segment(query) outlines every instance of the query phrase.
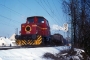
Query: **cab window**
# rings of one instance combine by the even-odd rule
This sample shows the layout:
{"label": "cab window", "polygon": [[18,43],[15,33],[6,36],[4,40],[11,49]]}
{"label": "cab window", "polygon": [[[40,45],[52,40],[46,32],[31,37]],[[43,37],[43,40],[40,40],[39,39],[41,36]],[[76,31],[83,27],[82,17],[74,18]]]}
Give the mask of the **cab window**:
{"label": "cab window", "polygon": [[44,23],[44,18],[40,17],[38,17],[38,23]]}
{"label": "cab window", "polygon": [[28,18],[27,17],[27,21],[30,23],[33,23],[34,22],[34,18],[32,17]]}

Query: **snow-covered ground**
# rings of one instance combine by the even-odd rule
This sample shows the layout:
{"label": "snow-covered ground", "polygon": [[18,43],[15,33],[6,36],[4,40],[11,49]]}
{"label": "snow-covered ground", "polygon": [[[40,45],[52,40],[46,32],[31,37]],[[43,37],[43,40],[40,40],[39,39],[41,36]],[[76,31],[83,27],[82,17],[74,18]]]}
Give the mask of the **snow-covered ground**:
{"label": "snow-covered ground", "polygon": [[[63,50],[69,49],[71,47],[65,46],[60,46],[58,47],[48,47],[34,48],[24,48],[16,49],[4,50],[0,50],[0,60],[48,60],[44,58],[43,59],[43,55],[48,52],[54,54],[58,53]],[[49,58],[49,60],[50,60],[50,59]]]}

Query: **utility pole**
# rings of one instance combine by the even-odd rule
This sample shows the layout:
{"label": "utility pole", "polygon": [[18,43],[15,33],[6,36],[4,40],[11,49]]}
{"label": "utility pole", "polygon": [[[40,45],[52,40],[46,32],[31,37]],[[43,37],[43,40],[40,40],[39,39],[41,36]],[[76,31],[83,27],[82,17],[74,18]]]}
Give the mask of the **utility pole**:
{"label": "utility pole", "polygon": [[18,35],[18,28],[15,29],[15,34]]}

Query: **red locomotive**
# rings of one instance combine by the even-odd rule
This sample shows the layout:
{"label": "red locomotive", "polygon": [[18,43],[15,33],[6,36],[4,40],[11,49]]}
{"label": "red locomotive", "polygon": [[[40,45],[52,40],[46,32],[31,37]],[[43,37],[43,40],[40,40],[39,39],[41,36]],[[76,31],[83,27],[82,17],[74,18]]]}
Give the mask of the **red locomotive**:
{"label": "red locomotive", "polygon": [[17,39],[16,42],[18,45],[40,45],[42,43],[42,39],[46,40],[44,39],[48,40],[51,34],[50,33],[50,29],[48,21],[43,17],[41,16],[31,16],[33,17],[28,17],[26,23],[21,24],[21,28],[20,35],[16,35],[15,38]]}
{"label": "red locomotive", "polygon": [[[51,43],[55,42],[56,41],[55,38],[51,36],[49,23],[48,23],[47,19],[43,18],[45,17],[39,16],[31,16],[33,17],[28,17],[26,21],[26,23],[21,24],[21,28],[20,35],[17,35],[15,36],[17,45],[23,46],[24,44],[24,46],[27,45],[39,45],[44,44],[48,42]],[[57,40],[59,42],[60,41],[60,44],[62,40]],[[55,34],[55,36],[56,36],[56,35]],[[54,40],[55,40],[55,41],[54,41]]]}

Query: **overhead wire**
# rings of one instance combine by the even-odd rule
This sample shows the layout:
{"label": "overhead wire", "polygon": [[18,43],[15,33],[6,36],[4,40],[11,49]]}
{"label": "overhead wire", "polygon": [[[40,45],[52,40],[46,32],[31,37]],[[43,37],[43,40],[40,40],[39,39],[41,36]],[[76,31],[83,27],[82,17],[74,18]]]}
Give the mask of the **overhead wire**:
{"label": "overhead wire", "polygon": [[[58,0],[58,3],[61,4],[61,2],[62,1]],[[66,15],[66,19],[67,21],[67,17]],[[64,13],[63,16],[65,16]],[[65,21],[63,20],[62,20],[63,22]],[[68,5],[67,2],[66,4]],[[63,1],[64,1],[65,0],[63,0]],[[63,4],[63,3],[62,2],[62,4]],[[63,8],[63,7],[62,6],[62,8]]]}
{"label": "overhead wire", "polygon": [[41,5],[37,0],[35,1],[48,13],[48,15],[51,16],[50,13],[49,14],[48,11],[42,6]]}
{"label": "overhead wire", "polygon": [[7,5],[0,4],[2,6],[16,13],[20,15],[22,15],[22,14],[6,6]]}
{"label": "overhead wire", "polygon": [[[54,22],[55,21],[56,23],[57,25],[58,23],[56,19],[56,22],[53,16],[47,11],[50,15]],[[45,9],[47,10],[42,2],[41,0],[41,2],[42,4]]]}
{"label": "overhead wire", "polygon": [[59,23],[56,21],[55,20],[45,8],[46,7],[41,6],[44,4],[40,5],[38,1],[37,1],[40,6],[47,12],[52,19],[55,24],[55,21],[57,25]]}
{"label": "overhead wire", "polygon": [[[7,5],[0,4],[2,6],[18,14],[22,16],[22,14],[6,6]],[[15,23],[19,22],[17,23],[22,23],[18,21]]]}
{"label": "overhead wire", "polygon": [[[5,7],[14,12],[20,15],[22,15],[22,14],[6,6],[2,4],[0,4],[0,5]],[[45,5],[41,6],[41,4],[39,2],[38,3],[48,14],[51,18],[55,20],[48,11],[47,11],[45,7],[42,7]],[[27,6],[18,0],[19,2],[29,9]],[[11,20],[13,19],[8,18],[4,16],[0,15],[1,16],[10,20]],[[50,9],[52,12],[52,14],[53,12],[55,16],[55,13]],[[41,3],[42,3],[42,2],[41,1]],[[31,10],[31,9],[30,8],[30,10]],[[15,20],[13,20],[13,21],[14,21]],[[59,22],[57,22],[57,23],[58,23]],[[56,22],[56,21],[55,21],[55,22]]]}
{"label": "overhead wire", "polygon": [[8,24],[4,23],[1,23],[0,21],[0,24],[4,25],[10,27],[8,26],[14,27],[16,26]]}
{"label": "overhead wire", "polygon": [[[47,12],[46,8],[42,7],[45,5],[41,6],[41,5],[37,0],[36,2],[49,14],[49,16],[51,16],[52,17],[48,11]],[[19,0],[18,0],[20,3],[30,10],[32,9],[28,8],[28,6],[27,6]],[[42,3],[42,2],[41,1],[41,3]],[[56,21],[55,20],[55,22],[56,22]]]}
{"label": "overhead wire", "polygon": [[[54,16],[52,16],[57,18],[53,20],[56,20],[57,23],[59,24],[57,20],[58,20],[59,20],[56,15],[49,2],[48,1],[48,0],[47,1],[48,5],[47,8],[48,6]],[[46,2],[45,4],[47,5]]]}
{"label": "overhead wire", "polygon": [[[19,0],[18,0],[21,4],[31,11],[33,12],[30,8]],[[38,14],[36,12],[33,13]]]}
{"label": "overhead wire", "polygon": [[[60,17],[60,14],[59,14],[60,13],[56,7],[56,5],[54,4],[54,1],[53,4],[56,10],[57,14],[54,11],[52,8],[49,2],[48,2],[48,0],[45,0],[45,1],[43,0],[46,6],[47,5],[47,7],[49,7],[50,10],[51,10],[51,13],[54,15],[54,17],[56,17],[56,19],[54,19],[58,23],[58,26],[61,22],[63,23],[63,21],[59,22],[58,21],[60,20],[60,18],[57,18]],[[45,1],[47,1],[47,3]],[[43,3],[42,3],[43,4]],[[48,4],[47,4],[48,3]],[[58,14],[58,15],[57,14]],[[58,17],[57,17],[58,16]]]}
{"label": "overhead wire", "polygon": [[6,17],[2,15],[0,15],[0,16],[9,20],[13,22],[19,23],[21,23],[10,18]]}
{"label": "overhead wire", "polygon": [[48,1],[46,0],[48,2],[48,5],[45,1],[45,0],[43,0],[47,6],[48,8],[49,6],[49,8],[54,15],[54,12]]}
{"label": "overhead wire", "polygon": [[[46,12],[52,18],[53,22],[56,22],[57,23],[55,20],[53,20],[54,18],[51,16],[51,14],[47,11],[45,7],[43,7],[44,6],[43,3],[41,1],[42,5],[37,0],[36,1]],[[43,6],[42,6],[43,5]]]}
{"label": "overhead wire", "polygon": [[[21,24],[21,22],[17,21],[7,17],[0,14],[0,18],[1,17],[8,19],[9,21]],[[0,4],[0,6],[2,6],[18,14],[22,16],[22,14],[6,6],[7,5]],[[12,27],[14,25],[15,26],[18,24],[13,24]],[[3,23],[6,25],[9,25],[7,24]]]}
{"label": "overhead wire", "polygon": [[[7,19],[8,20],[13,22],[11,26],[11,23],[9,22],[9,23],[7,21],[3,20],[2,22],[0,22],[1,26],[3,25],[6,25],[2,27],[5,27],[5,30],[7,25],[7,28],[9,28],[11,30],[13,28],[17,27],[17,23],[21,23],[19,21],[17,21],[5,16],[4,15],[0,14],[0,17]],[[23,15],[22,14],[10,8],[5,5],[2,4],[0,4],[0,6],[4,7],[8,9],[11,11],[15,12],[16,13],[20,15]],[[15,23],[14,25],[13,23]],[[0,31],[2,31],[0,30]],[[9,28],[10,27],[10,28]],[[4,32],[5,32],[5,31]]]}
{"label": "overhead wire", "polygon": [[[58,18],[60,15],[58,10],[53,0],[52,1],[52,2],[56,10],[58,15],[57,14]],[[60,19],[59,18],[59,20],[60,20]],[[63,20],[62,19],[62,21],[63,21]]]}
{"label": "overhead wire", "polygon": [[2,17],[9,20],[13,22],[18,22],[10,18],[6,17],[2,15],[0,15],[0,17]]}

